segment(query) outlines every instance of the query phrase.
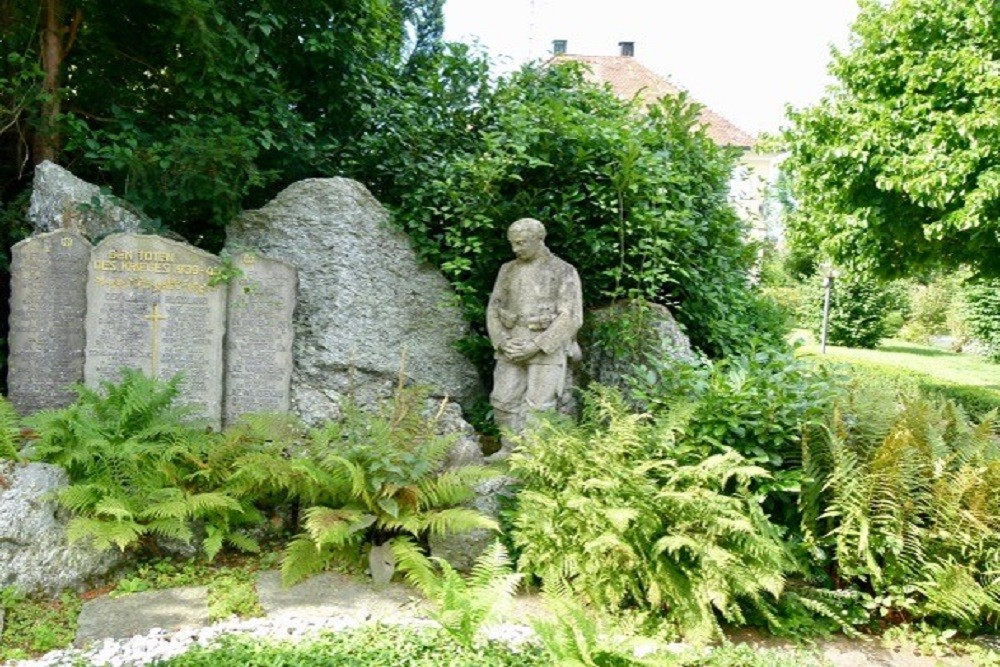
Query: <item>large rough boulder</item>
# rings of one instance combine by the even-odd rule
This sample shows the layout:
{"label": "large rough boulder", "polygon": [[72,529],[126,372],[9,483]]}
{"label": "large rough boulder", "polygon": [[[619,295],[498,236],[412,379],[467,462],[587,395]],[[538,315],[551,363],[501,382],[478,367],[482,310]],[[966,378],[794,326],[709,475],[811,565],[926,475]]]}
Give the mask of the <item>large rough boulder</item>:
{"label": "large rough boulder", "polygon": [[68,171],[50,161],[45,161],[36,166],[28,217],[37,233],[49,232],[65,228],[73,229],[91,240],[98,239],[114,232],[142,232],[145,225],[144,219],[118,198],[101,193],[99,187],[78,178]]}
{"label": "large rough boulder", "polygon": [[0,465],[0,588],[11,586],[28,593],[44,592],[50,595],[67,588],[79,589],[110,571],[121,559],[120,553],[112,551],[99,552],[81,543],[68,546],[66,532],[66,519],[50,496],[69,483],[66,474],[60,467],[41,463],[19,464],[4,460]]}
{"label": "large rough boulder", "polygon": [[629,377],[651,357],[659,359],[661,368],[670,368],[672,364],[693,364],[698,361],[687,336],[677,323],[668,309],[662,305],[639,301],[617,303],[590,311],[586,316],[580,340],[583,353],[578,382],[584,385],[594,382],[621,389],[627,393]]}
{"label": "large rough boulder", "polygon": [[226,250],[233,255],[253,251],[297,266],[300,285],[295,319],[294,365],[291,390],[293,410],[310,423],[337,416],[341,399],[351,393],[360,404],[372,404],[388,395],[402,368],[408,378],[429,386],[436,395],[448,395],[465,404],[482,391],[474,366],[455,349],[455,343],[467,333],[467,327],[455,304],[450,286],[438,271],[419,262],[406,235],[390,226],[388,213],[360,183],[341,178],[306,180],[293,184],[260,210],[246,212],[228,228]]}

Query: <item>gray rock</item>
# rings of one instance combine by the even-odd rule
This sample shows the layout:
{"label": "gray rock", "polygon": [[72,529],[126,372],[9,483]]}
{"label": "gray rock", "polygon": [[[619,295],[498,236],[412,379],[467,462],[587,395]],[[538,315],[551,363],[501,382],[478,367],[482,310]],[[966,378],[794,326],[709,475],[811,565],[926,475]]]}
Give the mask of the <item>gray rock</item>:
{"label": "gray rock", "polygon": [[66,228],[77,231],[90,239],[97,239],[114,232],[140,232],[146,225],[145,219],[119,198],[100,193],[99,187],[84,181],[52,162],[45,161],[36,166],[28,217],[37,233],[53,231]]}
{"label": "gray rock", "polygon": [[698,361],[687,336],[676,322],[668,309],[662,305],[644,302],[620,302],[588,312],[581,338],[583,354],[578,381],[584,386],[592,382],[628,390],[628,378],[650,358],[657,358],[661,366],[669,368],[672,364],[694,364]]}
{"label": "gray rock", "polygon": [[390,226],[388,213],[360,183],[341,178],[304,180],[290,186],[260,210],[245,213],[227,229],[227,251],[233,256],[250,251],[289,263],[299,270],[299,294],[295,320],[294,365],[291,389],[292,409],[310,424],[338,416],[340,399],[351,393],[359,404],[370,404],[389,395],[402,366],[407,377],[431,387],[437,395],[448,395],[465,404],[480,394],[481,388],[474,366],[457,351],[454,344],[467,333],[467,327],[454,301],[454,295],[441,273],[419,262],[406,235]]}
{"label": "gray rock", "polygon": [[91,581],[104,575],[120,562],[120,553],[113,551],[99,552],[80,542],[71,546],[67,545],[66,528],[67,520],[50,495],[67,485],[68,478],[62,469],[53,465],[40,463],[18,464],[0,461],[0,587],[13,586],[27,593],[43,592],[52,595],[65,588],[82,589]]}
{"label": "gray rock", "polygon": [[[465,572],[471,571],[477,558],[498,538],[497,533],[482,528],[468,532],[438,536],[432,535],[429,539],[431,555],[442,558],[458,570]],[[470,504],[471,507],[496,520],[500,518],[500,511],[505,500],[513,497],[515,480],[506,476],[499,476],[480,483],[475,489],[476,495]]]}
{"label": "gray rock", "polygon": [[484,465],[484,458],[479,437],[475,430],[463,417],[460,406],[450,401],[432,401],[427,402],[426,413],[437,418],[437,434],[453,436],[455,440],[444,463],[444,468],[448,469],[472,465]]}

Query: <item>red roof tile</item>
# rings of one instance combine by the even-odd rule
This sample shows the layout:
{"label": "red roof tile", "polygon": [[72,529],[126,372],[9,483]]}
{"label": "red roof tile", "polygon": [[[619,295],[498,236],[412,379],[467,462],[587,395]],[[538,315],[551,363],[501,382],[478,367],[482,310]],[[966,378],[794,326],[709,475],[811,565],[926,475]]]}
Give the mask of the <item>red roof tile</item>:
{"label": "red roof tile", "polygon": [[[570,60],[584,64],[589,70],[587,78],[597,83],[606,82],[617,96],[624,99],[630,99],[637,96],[644,104],[648,105],[665,96],[679,94],[681,90],[662,77],[638,62],[633,56],[593,56],[562,54],[553,58],[550,62],[557,62]],[[718,144],[751,149],[754,143],[753,137],[722,116],[701,105],[700,120],[710,138]]]}

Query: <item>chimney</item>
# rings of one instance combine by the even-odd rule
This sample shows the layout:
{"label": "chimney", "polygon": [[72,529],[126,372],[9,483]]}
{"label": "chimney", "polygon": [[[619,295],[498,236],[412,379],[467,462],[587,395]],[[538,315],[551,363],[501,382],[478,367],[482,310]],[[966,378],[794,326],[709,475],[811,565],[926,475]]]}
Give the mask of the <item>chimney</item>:
{"label": "chimney", "polygon": [[568,42],[564,39],[557,39],[552,41],[552,51],[555,56],[566,54],[567,50],[567,46]]}
{"label": "chimney", "polygon": [[634,42],[630,41],[623,41],[618,43],[620,50],[620,56],[633,57],[634,55]]}

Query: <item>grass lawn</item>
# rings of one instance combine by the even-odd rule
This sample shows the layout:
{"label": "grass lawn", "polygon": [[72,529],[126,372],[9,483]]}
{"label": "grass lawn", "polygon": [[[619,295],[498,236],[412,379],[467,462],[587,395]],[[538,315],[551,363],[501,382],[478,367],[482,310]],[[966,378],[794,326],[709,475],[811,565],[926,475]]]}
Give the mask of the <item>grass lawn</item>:
{"label": "grass lawn", "polygon": [[810,337],[798,350],[799,356],[856,364],[889,366],[924,374],[942,383],[987,388],[1000,394],[1000,366],[973,355],[961,354],[899,340],[885,339],[877,349],[871,350],[827,345],[826,355],[821,354],[819,343],[807,333],[796,331],[795,336],[801,341],[805,335]]}
{"label": "grass lawn", "polygon": [[994,409],[1000,412],[1000,366],[973,355],[962,354],[893,339],[885,339],[877,349],[871,350],[827,345],[825,354],[821,353],[820,346],[809,332],[798,330],[792,333],[792,341],[800,341],[797,356],[823,362],[847,364],[863,373],[916,385],[929,393],[957,400],[974,419],[981,419]]}

